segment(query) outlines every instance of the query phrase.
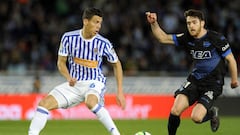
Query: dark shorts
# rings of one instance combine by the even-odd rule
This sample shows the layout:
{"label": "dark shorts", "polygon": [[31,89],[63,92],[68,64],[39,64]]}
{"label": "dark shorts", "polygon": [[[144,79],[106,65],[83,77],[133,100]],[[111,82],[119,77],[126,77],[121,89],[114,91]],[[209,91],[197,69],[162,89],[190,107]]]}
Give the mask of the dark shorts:
{"label": "dark shorts", "polygon": [[199,85],[198,85],[195,83],[193,83],[188,81],[184,83],[183,84],[175,93],[175,97],[179,94],[183,94],[187,96],[188,97],[189,105],[193,105],[195,102],[203,104],[208,111],[212,106],[215,99],[216,100],[217,97],[222,94],[222,85],[218,86]]}

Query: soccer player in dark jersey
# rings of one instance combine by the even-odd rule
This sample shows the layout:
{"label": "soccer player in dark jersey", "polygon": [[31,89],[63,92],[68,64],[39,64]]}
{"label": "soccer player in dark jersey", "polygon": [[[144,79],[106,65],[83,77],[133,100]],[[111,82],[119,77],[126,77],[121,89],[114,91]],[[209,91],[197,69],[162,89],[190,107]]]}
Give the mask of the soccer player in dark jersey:
{"label": "soccer player in dark jersey", "polygon": [[192,56],[193,62],[193,68],[186,81],[175,93],[175,100],[170,112],[168,123],[168,131],[169,135],[175,135],[178,128],[180,124],[180,116],[182,112],[195,103],[196,103],[192,111],[191,115],[191,119],[196,123],[202,123],[210,120],[211,128],[213,132],[216,132],[219,126],[218,108],[213,106],[213,103],[220,94],[221,96],[224,83],[225,68],[224,67],[226,60],[231,78],[231,88],[235,88],[238,87],[239,83],[237,75],[237,66],[229,44],[226,38],[222,35],[216,32],[209,30],[205,28],[205,23],[204,14],[198,10],[191,9],[184,12],[184,14],[188,31],[184,33],[180,34],[168,34],[161,29],[157,21],[157,17],[156,13],[146,12],[147,19],[151,26],[152,31],[155,37],[162,43],[168,45],[173,45],[181,47],[185,50]]}

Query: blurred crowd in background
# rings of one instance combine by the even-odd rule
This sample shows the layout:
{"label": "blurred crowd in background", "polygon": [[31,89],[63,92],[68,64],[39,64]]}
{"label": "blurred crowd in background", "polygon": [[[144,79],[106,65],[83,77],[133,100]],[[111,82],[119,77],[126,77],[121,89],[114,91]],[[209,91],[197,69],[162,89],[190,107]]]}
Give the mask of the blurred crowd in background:
{"label": "blurred crowd in background", "polygon": [[[0,73],[11,74],[28,74],[29,72],[40,71],[51,73],[57,72],[56,64],[58,48],[62,34],[67,31],[78,29],[82,28],[82,12],[87,7],[94,6],[102,9],[104,13],[104,20],[101,33],[112,42],[116,50],[123,65],[125,75],[156,75],[159,73],[168,73],[166,74],[176,73],[180,74],[188,71],[191,66],[191,60],[183,51],[179,50],[173,46],[161,46],[159,42],[153,37],[149,24],[147,23],[145,13],[146,11],[157,12],[160,25],[167,33],[180,33],[186,30],[185,20],[183,15],[184,11],[190,8],[201,9],[205,13],[208,28],[224,34],[229,41],[238,64],[240,68],[240,4],[239,0],[232,0],[231,2],[224,0],[0,0],[0,30],[1,34],[0,39]],[[104,67],[105,71],[109,71],[107,63]]]}

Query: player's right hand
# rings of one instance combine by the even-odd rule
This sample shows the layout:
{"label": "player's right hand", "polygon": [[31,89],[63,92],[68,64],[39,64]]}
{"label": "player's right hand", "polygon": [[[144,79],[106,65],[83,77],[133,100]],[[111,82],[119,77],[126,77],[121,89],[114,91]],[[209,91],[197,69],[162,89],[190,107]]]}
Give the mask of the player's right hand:
{"label": "player's right hand", "polygon": [[152,24],[156,22],[157,20],[157,14],[156,13],[146,12],[146,16],[149,23]]}
{"label": "player's right hand", "polygon": [[231,82],[231,88],[233,89],[238,87],[239,86],[239,82],[237,81],[235,82]]}
{"label": "player's right hand", "polygon": [[68,81],[70,86],[74,86],[77,81],[75,78],[72,78],[68,79]]}

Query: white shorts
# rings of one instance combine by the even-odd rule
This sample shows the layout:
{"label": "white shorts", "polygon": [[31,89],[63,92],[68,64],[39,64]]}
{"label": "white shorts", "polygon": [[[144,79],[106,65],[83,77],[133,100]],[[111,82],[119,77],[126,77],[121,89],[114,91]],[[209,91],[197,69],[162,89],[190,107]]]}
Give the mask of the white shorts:
{"label": "white shorts", "polygon": [[106,90],[105,88],[105,84],[101,82],[93,80],[88,80],[90,81],[78,81],[73,87],[68,85],[70,84],[67,82],[66,82],[55,87],[49,94],[50,95],[51,95],[55,98],[58,103],[58,108],[67,108],[78,105],[79,104],[85,101],[87,95],[92,94],[96,95],[100,104],[103,105],[104,105],[104,94]]}

